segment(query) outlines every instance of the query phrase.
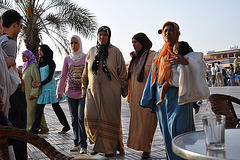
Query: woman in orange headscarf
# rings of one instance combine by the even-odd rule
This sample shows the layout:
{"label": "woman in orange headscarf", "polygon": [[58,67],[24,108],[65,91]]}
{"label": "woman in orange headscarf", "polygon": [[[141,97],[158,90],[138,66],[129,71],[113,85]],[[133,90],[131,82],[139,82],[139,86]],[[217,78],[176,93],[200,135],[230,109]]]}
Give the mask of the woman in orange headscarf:
{"label": "woman in orange headscarf", "polygon": [[173,87],[169,88],[165,97],[165,101],[160,106],[156,106],[156,102],[159,101],[162,85],[166,81],[170,81],[172,76],[171,67],[172,64],[179,64],[188,65],[188,61],[183,57],[179,55],[176,57],[171,56],[173,53],[173,46],[178,40],[180,34],[179,27],[176,23],[168,21],[163,25],[162,30],[162,35],[165,42],[161,50],[157,53],[153,62],[145,88],[140,103],[141,106],[151,108],[156,112],[165,143],[167,158],[169,160],[175,160],[182,159],[173,153],[171,143],[173,138],[178,135],[190,131],[194,131],[195,129],[193,115],[192,103],[188,103],[183,105],[178,105],[178,95],[177,97],[178,87]]}

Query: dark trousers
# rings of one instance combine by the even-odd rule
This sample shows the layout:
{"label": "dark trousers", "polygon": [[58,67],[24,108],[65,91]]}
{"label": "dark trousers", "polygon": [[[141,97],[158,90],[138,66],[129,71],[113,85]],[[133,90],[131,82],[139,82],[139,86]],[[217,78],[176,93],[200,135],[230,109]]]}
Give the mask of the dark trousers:
{"label": "dark trousers", "polygon": [[[35,116],[35,119],[30,131],[36,134],[37,134],[40,128],[41,120],[45,105],[46,104],[37,104]],[[71,128],[70,127],[67,120],[65,115],[60,105],[59,106],[59,102],[55,103],[53,103],[52,106],[54,111],[57,116],[57,117],[62,125],[67,128]]]}
{"label": "dark trousers", "polygon": [[[26,129],[27,114],[26,111],[27,105],[24,91],[23,93],[19,87],[10,97],[10,102],[11,108],[9,109],[9,113],[8,117],[13,126],[14,127],[22,129]],[[13,139],[12,138],[9,142],[13,144],[14,153],[15,153],[16,160],[27,160],[28,155],[27,154],[27,143],[25,142]]]}
{"label": "dark trousers", "polygon": [[74,145],[82,147],[87,148],[87,137],[84,124],[84,116],[85,100],[81,98],[79,99],[74,99],[67,97],[69,109],[72,121],[72,124],[74,136]]}
{"label": "dark trousers", "polygon": [[215,81],[216,77],[215,75],[212,75],[212,85],[214,86],[215,85]]}

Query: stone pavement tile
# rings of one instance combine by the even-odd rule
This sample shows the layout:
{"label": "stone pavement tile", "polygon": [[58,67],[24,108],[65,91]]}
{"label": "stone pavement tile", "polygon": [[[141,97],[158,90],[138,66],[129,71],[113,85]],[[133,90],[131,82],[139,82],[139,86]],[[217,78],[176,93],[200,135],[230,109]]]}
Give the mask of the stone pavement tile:
{"label": "stone pavement tile", "polygon": [[[41,134],[40,136],[44,138],[56,148],[57,150],[66,155],[75,157],[80,154],[77,152],[72,152],[68,151],[73,147],[73,134],[72,129],[63,135],[59,135],[58,132],[61,131],[62,127],[53,110],[51,105],[46,105],[44,112],[45,112],[45,116],[48,126],[50,130],[49,134]],[[118,155],[108,159],[114,159],[135,160],[139,160],[142,152],[131,149],[126,146],[128,135],[128,130],[130,118],[130,111],[128,105],[125,101],[125,99],[122,99],[122,119],[123,135],[123,139],[126,155]],[[156,132],[153,139],[151,157],[152,160],[165,160],[166,158],[165,146],[164,145],[163,138],[158,125]],[[240,86],[236,86],[232,87],[210,87],[211,94],[219,93],[222,94],[226,94],[231,95],[235,97],[240,98]],[[203,100],[203,102],[200,106],[200,110],[198,114],[194,115],[195,123],[196,130],[202,130],[202,124],[201,117],[204,115],[210,114],[210,110],[206,111],[207,102]],[[44,159],[48,159],[43,153],[36,148],[30,144],[28,144],[28,158],[31,160]],[[71,120],[66,100],[65,101],[60,103],[60,104],[64,111],[68,120],[70,127],[71,125]],[[88,155],[92,150],[93,146],[88,141]],[[240,107],[235,105],[234,106],[237,114],[240,114]],[[104,154],[99,154],[100,156],[104,156]]]}
{"label": "stone pavement tile", "polygon": [[79,155],[73,158],[73,160],[76,160],[74,159],[79,160],[86,160],[90,159],[95,160],[99,160],[97,159],[104,160],[102,159],[106,160],[107,158],[103,156],[99,155],[90,155],[82,154],[84,155]]}
{"label": "stone pavement tile", "polygon": [[[73,134],[72,129],[65,134],[63,135],[59,135],[58,133],[61,129],[62,127],[55,114],[51,106],[52,105],[46,105],[44,112],[45,112],[45,117],[50,131],[46,134],[38,134],[42,137],[55,147],[57,150],[66,155],[75,157],[81,154],[77,153],[79,152],[72,152],[68,151],[73,147]],[[123,98],[122,104],[123,102],[122,109],[122,116],[123,136],[123,140],[126,154],[124,155],[119,155],[109,158],[110,159],[130,159],[128,160],[140,159],[142,152],[131,149],[126,146],[128,135],[128,130],[130,118],[130,111],[128,105]],[[154,137],[152,151],[151,156],[152,154],[152,159],[156,160],[165,159],[165,149],[164,144],[162,141],[161,143],[162,137],[160,133],[159,127],[158,127]],[[28,149],[29,159],[47,159],[47,157],[40,151],[36,148],[30,144],[28,144]],[[66,101],[61,103],[60,103],[65,113],[68,120],[69,124],[71,124],[71,120],[68,108]],[[88,145],[88,152],[89,156],[93,147],[93,145]],[[104,154],[98,154],[101,156],[102,155],[104,158]],[[90,144],[89,141],[88,144]]]}

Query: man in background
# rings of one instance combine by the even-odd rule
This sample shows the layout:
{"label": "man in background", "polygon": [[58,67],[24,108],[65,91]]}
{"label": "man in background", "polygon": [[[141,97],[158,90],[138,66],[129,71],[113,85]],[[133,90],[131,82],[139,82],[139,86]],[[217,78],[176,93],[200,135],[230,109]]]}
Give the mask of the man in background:
{"label": "man in background", "polygon": [[[2,36],[0,38],[0,45],[3,50],[7,55],[10,59],[12,56],[15,60],[17,56],[17,37],[21,30],[22,22],[23,18],[17,11],[13,10],[7,10],[9,11],[4,12],[2,16],[3,22],[4,32]],[[11,95],[10,100],[10,106],[11,106],[9,110],[8,117],[13,126],[22,129],[26,129],[26,109],[27,105],[26,103],[25,96],[21,90],[20,83],[21,85],[21,80],[18,75],[17,70],[16,71],[17,74],[11,74],[14,75],[17,82],[18,82],[19,86],[13,94]],[[27,143],[22,141],[14,140],[10,141],[13,145],[15,155],[17,160],[27,160]],[[16,69],[15,65],[11,66],[7,67],[12,67]]]}
{"label": "man in background", "polygon": [[213,64],[212,62],[211,73],[212,78],[211,76],[212,82],[212,87],[216,86],[215,85],[216,73],[214,62]]}
{"label": "man in background", "polygon": [[218,87],[222,87],[224,83],[223,76],[223,71],[224,67],[220,64],[220,62],[219,60],[215,67],[216,73],[216,74],[217,87],[220,86]]}

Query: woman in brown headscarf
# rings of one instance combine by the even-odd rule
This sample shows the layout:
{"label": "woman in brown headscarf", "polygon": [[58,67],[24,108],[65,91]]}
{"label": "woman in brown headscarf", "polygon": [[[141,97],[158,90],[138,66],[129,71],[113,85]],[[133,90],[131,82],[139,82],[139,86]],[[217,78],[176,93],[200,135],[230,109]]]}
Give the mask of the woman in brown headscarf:
{"label": "woman in brown headscarf", "polygon": [[187,103],[183,105],[178,105],[178,95],[177,97],[178,87],[173,87],[169,88],[165,97],[165,101],[160,106],[156,106],[156,102],[159,101],[162,85],[166,81],[171,80],[171,64],[179,64],[188,65],[188,61],[180,55],[176,57],[172,57],[173,49],[174,44],[177,42],[180,34],[179,27],[176,23],[168,21],[163,25],[162,32],[163,38],[165,42],[162,48],[156,56],[154,60],[152,68],[150,71],[149,76],[140,102],[140,106],[149,107],[156,111],[156,113],[163,136],[165,144],[167,157],[168,160],[175,160],[182,159],[173,153],[171,143],[173,138],[178,135],[187,132],[195,130],[193,114],[193,110],[192,103]]}
{"label": "woman in brown headscarf", "polygon": [[156,128],[157,124],[157,118],[155,113],[151,113],[149,108],[142,108],[139,104],[144,88],[152,63],[152,61],[155,55],[155,51],[150,50],[152,46],[152,43],[147,36],[143,33],[139,33],[134,35],[132,39],[133,46],[135,50],[132,57],[128,71],[129,92],[127,100],[129,103],[131,114],[128,139],[127,146],[133,149],[143,151],[142,158],[150,158],[151,145]]}

